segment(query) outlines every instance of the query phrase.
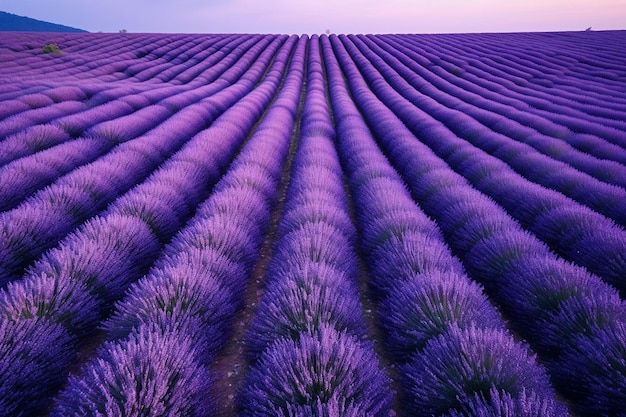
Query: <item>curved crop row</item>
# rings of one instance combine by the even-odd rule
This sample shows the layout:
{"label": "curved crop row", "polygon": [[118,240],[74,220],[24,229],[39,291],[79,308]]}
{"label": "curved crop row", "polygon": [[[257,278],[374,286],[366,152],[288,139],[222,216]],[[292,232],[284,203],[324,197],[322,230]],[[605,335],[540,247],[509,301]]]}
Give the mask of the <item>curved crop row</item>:
{"label": "curved crop row", "polygon": [[[270,211],[276,199],[283,165],[288,152],[294,115],[279,105],[289,101],[303,81],[299,69],[303,64],[305,41],[291,37],[279,52],[266,82],[259,90],[265,93],[245,104],[260,109],[267,105],[284,74],[288,74],[278,98],[241,152],[206,202],[199,207],[191,221],[174,237],[148,275],[130,288],[126,296],[116,304],[116,310],[105,325],[109,338],[77,376],[72,376],[67,386],[57,399],[52,416],[85,415],[110,412],[115,415],[141,415],[159,410],[161,414],[184,415],[209,415],[214,412],[209,393],[212,379],[207,367],[227,339],[249,275],[258,255],[270,218]],[[231,113],[229,123],[238,123],[243,114]],[[291,58],[288,72],[284,69]]]}
{"label": "curved crop row", "polygon": [[[417,118],[409,119],[390,101],[390,107],[396,109],[397,116],[375,96],[374,92],[384,97],[397,95],[387,83],[379,83],[370,92],[358,71],[352,66],[349,78],[351,90],[369,125],[427,213],[434,218],[442,229],[450,246],[460,255],[471,276],[480,281],[502,310],[508,314],[517,331],[525,337],[547,365],[554,382],[583,415],[618,415],[625,407],[626,370],[623,365],[624,320],[626,311],[616,291],[583,269],[566,262],[552,254],[545,244],[519,226],[501,207],[469,185],[466,179],[455,172],[406,128],[399,115],[413,127],[420,126]],[[373,77],[375,72],[363,66],[362,71]],[[347,60],[341,63],[345,67],[349,65]]]}
{"label": "curved crop row", "polygon": [[380,321],[397,361],[403,365],[400,369],[404,390],[406,412],[412,415],[442,415],[477,412],[487,414],[511,405],[510,415],[566,415],[565,409],[557,403],[546,372],[529,353],[526,347],[518,343],[506,332],[504,323],[479,287],[466,276],[460,262],[452,256],[436,225],[421,212],[412,200],[399,177],[379,151],[346,91],[337,60],[341,61],[347,78],[354,76],[354,70],[346,68],[346,52],[335,43],[334,52],[325,38],[325,57],[329,74],[329,87],[337,122],[339,145],[353,188],[361,232],[374,287],[380,299]]}
{"label": "curved crop row", "polygon": [[46,124],[42,124],[29,127],[15,134],[10,135],[0,142],[0,166],[17,159],[68,141],[70,137],[66,131],[57,126]]}
{"label": "curved crop row", "polygon": [[[234,153],[270,101],[280,80],[274,75],[238,103],[229,108],[211,127],[199,133],[147,180],[116,201],[103,216],[91,220],[42,258],[23,279],[11,285],[0,295],[1,319],[7,326],[0,340],[4,367],[0,387],[3,399],[0,409],[9,414],[17,410],[31,410],[34,415],[49,402],[49,396],[59,385],[77,351],[94,331],[101,320],[106,317],[113,301],[118,300],[131,283],[137,280],[156,258],[160,248],[159,240],[164,243],[176,232],[211,186],[217,182]],[[37,353],[40,345],[60,355],[58,362],[42,361],[29,368],[16,358]],[[24,338],[34,326],[43,328],[31,338]],[[283,48],[283,61],[288,57],[289,48]],[[275,51],[271,48],[266,54],[266,62]],[[207,109],[190,107],[187,111],[198,111]]]}
{"label": "curved crop row", "polygon": [[[489,90],[477,89],[475,85],[441,68],[432,68],[428,70],[415,59],[417,52],[393,42],[394,38],[358,37],[365,43],[410,83],[449,108],[457,110],[481,123],[491,129],[519,142],[520,151],[529,149],[522,146],[523,142],[551,158],[561,161],[608,183],[626,187],[626,170],[621,164],[594,157],[587,152],[594,149],[578,150],[560,138],[575,135],[568,129],[550,124],[545,118],[534,116],[519,108],[521,103],[513,105],[496,101],[499,97],[495,94],[490,97]],[[613,152],[622,153],[626,162],[626,151],[620,148],[612,147]],[[542,157],[542,162],[554,163]],[[463,129],[467,129],[464,123],[459,123]],[[606,146],[611,144],[601,141]]]}
{"label": "curved crop row", "polygon": [[[266,278],[265,292],[256,310],[246,338],[246,346],[252,365],[246,374],[243,387],[238,397],[243,416],[331,415],[354,416],[388,416],[391,396],[386,377],[379,367],[372,345],[363,341],[366,331],[359,301],[357,261],[354,250],[355,232],[349,218],[346,198],[342,185],[342,172],[332,142],[332,127],[326,103],[317,37],[313,37],[309,45],[307,87],[300,129],[300,142],[294,161],[282,219],[278,227],[278,238]],[[296,114],[297,97],[291,110]]]}
{"label": "curved crop row", "polygon": [[[485,43],[481,45],[467,40],[463,47],[451,48],[444,43],[434,43],[422,48],[426,56],[438,57],[444,55],[447,61],[461,66],[471,74],[478,77],[470,77],[478,85],[490,86],[504,96],[519,99],[530,106],[529,111],[536,113],[574,128],[589,128],[598,133],[623,141],[624,135],[619,131],[624,129],[624,122],[619,116],[619,105],[624,103],[624,96],[617,87],[619,83],[610,88],[611,80],[601,74],[594,77],[584,73],[584,66],[580,62],[580,51],[575,52],[575,56],[562,59],[556,58],[566,70],[557,70],[558,77],[555,82],[546,76],[546,66],[542,72],[532,74],[528,72],[530,66],[526,65],[523,73],[515,69],[515,55],[510,53],[507,62],[503,62],[502,49],[511,47],[495,40],[489,48]],[[593,65],[606,68],[607,75],[616,70],[611,65],[597,60]],[[521,49],[527,50],[543,40],[527,39]],[[581,48],[586,59],[594,50]],[[544,51],[542,59],[545,60],[547,54],[553,46],[549,45]],[[417,46],[413,40],[405,38],[402,40],[413,46]],[[575,84],[577,92],[570,92]],[[590,79],[599,82],[594,86]],[[530,58],[527,52],[524,56]]]}
{"label": "curved crop row", "polygon": [[[431,114],[437,112],[436,107],[424,109],[414,106],[392,87],[385,90],[380,83],[374,87],[374,79],[384,76],[346,39],[347,47],[374,89],[406,125],[410,127],[415,135],[478,189],[491,197],[504,208],[525,227],[547,243],[560,255],[589,269],[623,292],[626,291],[626,282],[623,278],[626,273],[626,231],[612,221],[583,205],[579,204],[556,192],[544,188],[517,174],[502,161],[483,152],[455,135]],[[601,204],[609,210],[615,208],[621,221],[624,217],[624,200],[611,205]],[[583,190],[593,198],[592,187],[582,184]]]}
{"label": "curved crop row", "polygon": [[[253,88],[263,75],[274,51],[281,42],[277,37],[272,48],[267,48],[254,67],[250,67],[248,77],[210,97],[206,98],[196,109],[192,108],[182,110],[142,136],[118,146],[105,156],[61,178],[25,201],[13,210],[0,214],[0,287],[12,280],[38,256],[86,219],[96,214],[116,197],[144,178],[187,140],[209,124],[213,119],[231,106]],[[134,135],[140,132],[139,122],[144,118],[144,125],[150,125],[153,118],[167,110],[163,107],[154,104],[124,118],[103,123],[91,129],[91,134],[122,140],[130,134],[122,128],[125,122]],[[145,115],[153,110],[156,114]]]}
{"label": "curved crop row", "polygon": [[74,168],[92,161],[116,145],[114,141],[91,138],[81,138],[55,146],[50,149],[39,152],[31,156],[19,159],[0,168],[0,193],[4,196],[0,204],[0,211],[5,211],[13,208],[31,194],[47,185]]}

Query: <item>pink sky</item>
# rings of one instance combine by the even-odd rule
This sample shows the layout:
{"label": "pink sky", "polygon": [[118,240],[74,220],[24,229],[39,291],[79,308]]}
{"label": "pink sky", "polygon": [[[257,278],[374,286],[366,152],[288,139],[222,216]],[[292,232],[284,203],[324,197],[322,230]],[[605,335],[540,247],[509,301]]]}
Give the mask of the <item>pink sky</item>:
{"label": "pink sky", "polygon": [[304,2],[284,0],[105,0],[0,0],[0,10],[92,31],[116,32],[124,28],[130,32],[203,33],[323,33],[327,29],[334,33],[449,33],[583,30],[590,26],[595,30],[626,29],[626,0],[384,0],[311,0]]}

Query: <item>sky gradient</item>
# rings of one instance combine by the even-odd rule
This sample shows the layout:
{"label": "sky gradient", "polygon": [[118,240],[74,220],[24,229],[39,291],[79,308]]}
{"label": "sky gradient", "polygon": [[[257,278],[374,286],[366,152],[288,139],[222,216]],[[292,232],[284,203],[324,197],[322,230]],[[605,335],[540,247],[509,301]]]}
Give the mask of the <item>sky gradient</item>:
{"label": "sky gradient", "polygon": [[95,32],[117,32],[122,29],[132,32],[180,33],[255,33],[320,34],[328,30],[333,33],[451,33],[498,32],[577,31],[591,27],[595,30],[626,30],[626,0],[360,0],[311,0],[303,2],[284,0],[90,0],[0,0],[0,10],[20,15]]}

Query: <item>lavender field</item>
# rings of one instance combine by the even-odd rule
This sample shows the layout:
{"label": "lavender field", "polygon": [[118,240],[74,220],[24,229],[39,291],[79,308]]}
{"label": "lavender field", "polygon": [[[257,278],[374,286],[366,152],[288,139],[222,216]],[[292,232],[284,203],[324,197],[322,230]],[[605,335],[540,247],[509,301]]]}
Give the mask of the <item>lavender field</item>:
{"label": "lavender field", "polygon": [[441,35],[334,35],[330,36],[4,33],[0,35],[0,416],[534,416],[626,416],[626,134],[626,31]]}

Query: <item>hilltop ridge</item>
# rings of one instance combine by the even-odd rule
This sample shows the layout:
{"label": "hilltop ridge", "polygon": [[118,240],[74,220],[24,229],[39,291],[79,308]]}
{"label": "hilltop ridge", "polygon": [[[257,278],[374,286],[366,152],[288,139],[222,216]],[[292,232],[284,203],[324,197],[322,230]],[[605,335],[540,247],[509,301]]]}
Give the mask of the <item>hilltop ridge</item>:
{"label": "hilltop ridge", "polygon": [[6,12],[0,11],[0,31],[20,31],[43,32],[64,32],[87,33],[86,30],[76,28],[39,20],[27,17],[21,16]]}

